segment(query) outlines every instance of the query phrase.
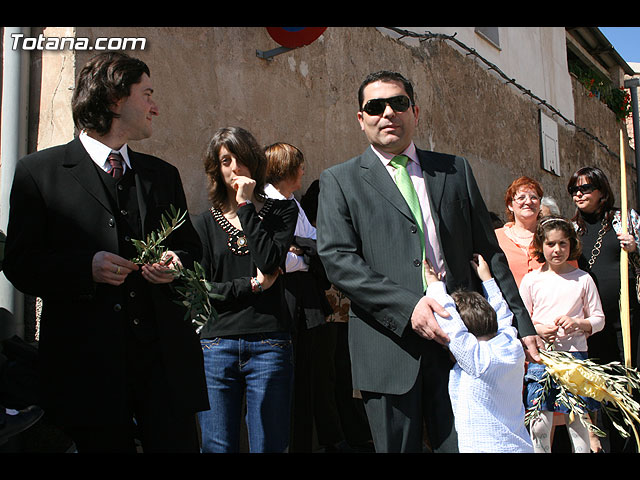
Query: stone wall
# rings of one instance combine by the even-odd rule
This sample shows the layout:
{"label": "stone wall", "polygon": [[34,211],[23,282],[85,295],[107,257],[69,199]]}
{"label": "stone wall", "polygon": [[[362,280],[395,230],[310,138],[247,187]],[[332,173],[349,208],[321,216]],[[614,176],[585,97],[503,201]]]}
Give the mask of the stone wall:
{"label": "stone wall", "polygon": [[[284,140],[300,147],[307,158],[303,191],[327,167],[358,154],[367,146],[356,119],[357,89],[368,72],[384,69],[399,70],[413,81],[421,112],[416,141],[419,147],[461,155],[469,159],[489,209],[503,215],[503,193],[511,181],[521,175],[528,175],[540,181],[546,192],[558,200],[565,214],[570,215],[574,211],[565,187],[570,174],[582,165],[599,165],[609,175],[615,190],[619,191],[619,161],[587,136],[559,120],[560,178],[541,169],[538,106],[520,91],[507,84],[472,57],[464,55],[443,40],[430,40],[419,46],[408,46],[371,27],[331,27],[313,44],[266,60],[256,57],[256,50],[269,50],[277,46],[263,27],[117,27],[76,27],[76,37],[144,37],[148,40],[144,51],[130,52],[149,63],[161,116],[154,120],[154,137],[131,146],[167,159],[179,168],[192,212],[197,213],[207,208],[206,183],[202,167],[202,155],[213,132],[222,126],[241,126],[251,131],[262,145]],[[612,112],[595,98],[588,97],[580,85],[573,80],[576,124],[590,131],[617,153],[619,129]],[[50,142],[56,137],[46,120],[49,98],[40,100],[40,122],[37,136]],[[74,61],[77,70],[93,52],[77,51]],[[56,92],[67,94],[72,85],[56,85]],[[630,191],[629,200],[635,205],[635,193]],[[635,171],[628,167],[629,176],[635,179]],[[634,158],[628,150],[627,160]]]}

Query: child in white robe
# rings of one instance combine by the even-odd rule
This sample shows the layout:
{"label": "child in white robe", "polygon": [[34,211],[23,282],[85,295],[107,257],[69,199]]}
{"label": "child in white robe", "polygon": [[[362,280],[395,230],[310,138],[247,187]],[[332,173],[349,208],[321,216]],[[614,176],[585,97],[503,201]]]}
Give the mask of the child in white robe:
{"label": "child in white robe", "polygon": [[479,254],[471,263],[482,282],[485,297],[476,292],[455,292],[451,295],[447,294],[445,286],[427,262],[425,266],[428,287],[427,296],[434,298],[449,312],[450,317],[444,318],[436,315],[439,324],[449,337],[448,347],[456,361],[449,375],[449,392],[455,419],[459,451],[463,453],[533,453],[533,448],[529,434],[525,426],[522,394],[525,359],[524,350],[516,329],[512,325],[512,314],[491,274],[489,266]]}

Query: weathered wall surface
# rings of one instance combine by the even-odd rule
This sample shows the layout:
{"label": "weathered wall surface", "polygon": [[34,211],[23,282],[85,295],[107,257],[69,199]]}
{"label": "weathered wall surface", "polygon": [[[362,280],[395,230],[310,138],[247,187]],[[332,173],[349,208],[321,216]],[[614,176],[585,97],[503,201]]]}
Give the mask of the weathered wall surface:
{"label": "weathered wall surface", "polygon": [[[313,44],[266,60],[256,57],[256,50],[268,50],[277,46],[262,27],[231,28],[221,27],[180,27],[136,28],[76,27],[76,37],[146,37],[146,49],[130,53],[149,63],[160,113],[154,121],[154,137],[131,146],[163,158],[179,167],[193,214],[207,209],[206,186],[201,157],[212,134],[218,127],[240,125],[253,133],[262,145],[284,140],[301,148],[307,157],[303,190],[327,167],[358,154],[367,146],[356,119],[357,89],[367,73],[381,69],[399,70],[413,81],[421,113],[416,142],[419,147],[461,155],[469,158],[489,209],[503,215],[503,193],[512,180],[523,174],[540,180],[546,192],[556,198],[567,216],[574,212],[565,187],[569,176],[582,165],[597,165],[605,169],[618,193],[619,161],[585,135],[559,120],[560,178],[540,168],[539,112],[535,103],[470,57],[463,55],[442,40],[432,40],[412,48],[385,35],[373,27],[348,28],[331,27]],[[612,112],[598,100],[588,97],[574,80],[575,121],[617,152],[619,129]],[[67,134],[48,120],[52,93],[68,95],[73,80],[56,77],[57,87],[43,85],[37,143],[61,143]],[[94,52],[76,51],[73,65],[78,70]],[[68,124],[69,113],[56,114]],[[55,107],[59,113],[68,108],[57,103]],[[628,168],[629,176],[635,179],[635,172]]]}

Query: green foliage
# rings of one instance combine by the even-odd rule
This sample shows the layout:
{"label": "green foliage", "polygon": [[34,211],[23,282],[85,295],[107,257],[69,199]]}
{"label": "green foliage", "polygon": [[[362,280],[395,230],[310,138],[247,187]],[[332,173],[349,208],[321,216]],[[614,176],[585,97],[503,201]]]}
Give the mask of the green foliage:
{"label": "green foliage", "polygon": [[623,120],[631,114],[632,110],[631,98],[629,93],[625,89],[613,86],[609,79],[592,69],[587,67],[577,59],[569,58],[569,71],[575,75],[580,83],[585,87],[590,97],[595,97],[599,99],[609,107],[613,111],[616,116],[617,120]]}
{"label": "green foliage", "polygon": [[174,288],[177,293],[181,296],[182,300],[176,302],[186,307],[185,320],[190,320],[196,327],[198,331],[211,319],[217,320],[218,316],[216,311],[211,304],[211,299],[222,299],[225,297],[211,292],[212,288],[211,284],[206,280],[204,269],[198,262],[194,262],[194,270],[182,268],[177,269],[179,282]]}
{"label": "green foliage", "polygon": [[[172,288],[181,299],[174,301],[187,309],[184,319],[192,322],[198,331],[211,319],[218,319],[217,313],[211,304],[211,299],[222,299],[222,296],[211,292],[213,286],[206,280],[204,269],[198,262],[194,262],[194,270],[179,266],[172,270],[175,277]],[[161,216],[161,228],[148,234],[145,241],[132,239],[138,255],[131,261],[139,265],[159,263],[168,249],[162,243],[177,229],[184,224],[187,212],[181,212],[171,205],[169,211]]]}
{"label": "green foliage", "polygon": [[161,228],[148,234],[145,241],[133,239],[131,240],[137,251],[137,256],[130,261],[139,265],[152,264],[160,262],[166,250],[162,244],[170,234],[178,228],[184,223],[187,211],[181,213],[172,204],[170,207],[171,221],[167,220],[165,214],[161,214]]}

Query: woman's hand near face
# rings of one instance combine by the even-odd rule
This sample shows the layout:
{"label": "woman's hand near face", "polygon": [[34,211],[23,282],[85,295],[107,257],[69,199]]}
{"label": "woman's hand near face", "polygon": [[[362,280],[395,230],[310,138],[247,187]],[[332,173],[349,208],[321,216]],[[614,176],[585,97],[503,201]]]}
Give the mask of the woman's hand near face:
{"label": "woman's hand near face", "polygon": [[250,201],[252,198],[256,183],[252,178],[245,176],[236,176],[233,180],[232,186],[236,192],[236,202],[239,204],[246,201]]}

